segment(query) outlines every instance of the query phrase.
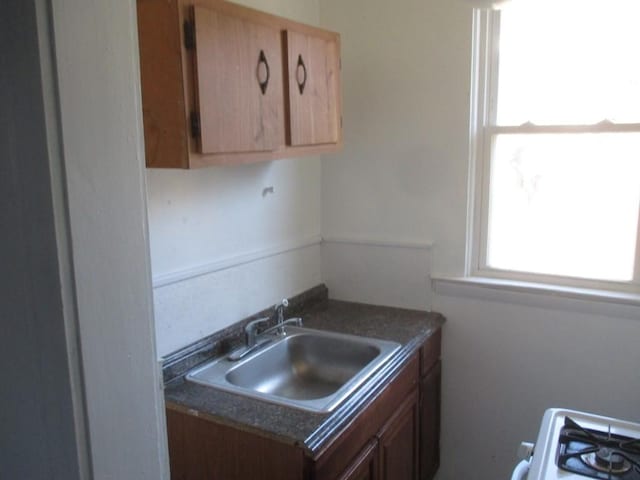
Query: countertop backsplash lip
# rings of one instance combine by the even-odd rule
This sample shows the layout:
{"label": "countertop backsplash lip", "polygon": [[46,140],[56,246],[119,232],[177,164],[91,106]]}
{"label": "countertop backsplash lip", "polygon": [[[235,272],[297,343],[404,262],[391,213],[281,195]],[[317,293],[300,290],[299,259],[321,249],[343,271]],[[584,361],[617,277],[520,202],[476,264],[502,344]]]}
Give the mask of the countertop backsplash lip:
{"label": "countertop backsplash lip", "polygon": [[[320,285],[289,300],[297,303],[287,313],[292,316],[302,315],[306,327],[398,341],[402,346],[387,363],[332,412],[326,413],[311,412],[248,397],[185,381],[184,374],[196,365],[224,353],[231,342],[224,346],[223,336],[225,332],[239,332],[239,340],[243,339],[242,330],[245,322],[265,314],[261,312],[226,329],[191,345],[165,358],[165,396],[167,408],[202,417],[219,424],[225,425],[303,448],[309,456],[313,457],[323,450],[351,419],[384,389],[388,381],[398,373],[409,358],[416,353],[424,341],[440,328],[446,320],[440,313],[333,300],[329,300],[326,286]],[[189,360],[189,354],[196,356],[195,360]]]}
{"label": "countertop backsplash lip", "polygon": [[[224,354],[241,345],[244,340],[244,328],[247,323],[255,319],[273,315],[273,307],[269,307],[237,322],[219,331],[213,333],[162,358],[163,381],[165,386],[172,385],[178,381],[190,370],[200,364]],[[312,306],[326,302],[328,298],[328,290],[325,284],[320,284],[288,299],[290,304],[285,313],[287,317],[298,316],[304,311]]]}

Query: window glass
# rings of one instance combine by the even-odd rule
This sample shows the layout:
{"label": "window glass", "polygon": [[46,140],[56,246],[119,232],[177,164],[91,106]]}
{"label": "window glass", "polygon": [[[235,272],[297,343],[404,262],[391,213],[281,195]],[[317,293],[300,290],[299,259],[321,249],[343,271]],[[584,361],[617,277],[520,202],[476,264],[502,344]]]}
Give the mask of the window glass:
{"label": "window glass", "polygon": [[574,124],[595,124],[605,119],[621,123],[640,123],[640,0],[513,0],[501,13],[498,72],[497,125],[520,125],[526,122],[551,125]]}
{"label": "window glass", "polygon": [[594,134],[532,134],[498,135],[494,137],[491,164],[486,266],[499,269],[616,281],[632,280],[634,263],[640,201],[640,133],[598,133]]}

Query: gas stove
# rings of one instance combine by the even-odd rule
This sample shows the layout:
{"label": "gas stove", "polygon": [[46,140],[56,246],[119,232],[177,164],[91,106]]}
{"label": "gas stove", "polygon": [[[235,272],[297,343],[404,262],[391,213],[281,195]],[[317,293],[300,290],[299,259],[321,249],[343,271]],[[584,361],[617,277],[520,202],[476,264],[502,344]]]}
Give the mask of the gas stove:
{"label": "gas stove", "polygon": [[571,410],[559,409],[550,409],[545,412],[535,447],[527,449],[528,444],[524,444],[525,457],[533,451],[531,458],[526,458],[516,469],[512,478],[519,480],[586,480],[590,478],[604,480],[640,480],[640,424]]}

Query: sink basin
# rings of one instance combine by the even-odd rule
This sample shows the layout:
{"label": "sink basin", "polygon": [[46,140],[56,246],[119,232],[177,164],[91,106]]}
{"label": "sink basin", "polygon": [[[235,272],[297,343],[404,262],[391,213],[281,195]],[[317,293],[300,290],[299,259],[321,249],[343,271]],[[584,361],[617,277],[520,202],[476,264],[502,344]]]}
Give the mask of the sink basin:
{"label": "sink basin", "polygon": [[399,343],[363,337],[296,327],[287,327],[285,337],[277,337],[267,346],[239,362],[232,362],[225,358],[210,362],[191,371],[186,380],[303,409],[321,412],[331,411],[356,389],[372,374],[400,347]]}

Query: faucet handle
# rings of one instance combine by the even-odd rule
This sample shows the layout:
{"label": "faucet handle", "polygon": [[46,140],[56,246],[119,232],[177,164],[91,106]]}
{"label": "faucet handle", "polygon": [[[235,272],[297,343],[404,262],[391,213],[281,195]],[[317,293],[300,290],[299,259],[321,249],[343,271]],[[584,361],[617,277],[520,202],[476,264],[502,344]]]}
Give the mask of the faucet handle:
{"label": "faucet handle", "polygon": [[257,328],[259,324],[268,322],[271,319],[268,317],[262,317],[257,319],[256,319],[249,322],[247,324],[245,327],[245,331],[248,331],[253,330]]}
{"label": "faucet handle", "polygon": [[251,347],[255,345],[257,334],[257,329],[259,325],[265,323],[269,322],[270,318],[268,317],[263,317],[249,322],[245,327],[245,333],[247,346]]}

